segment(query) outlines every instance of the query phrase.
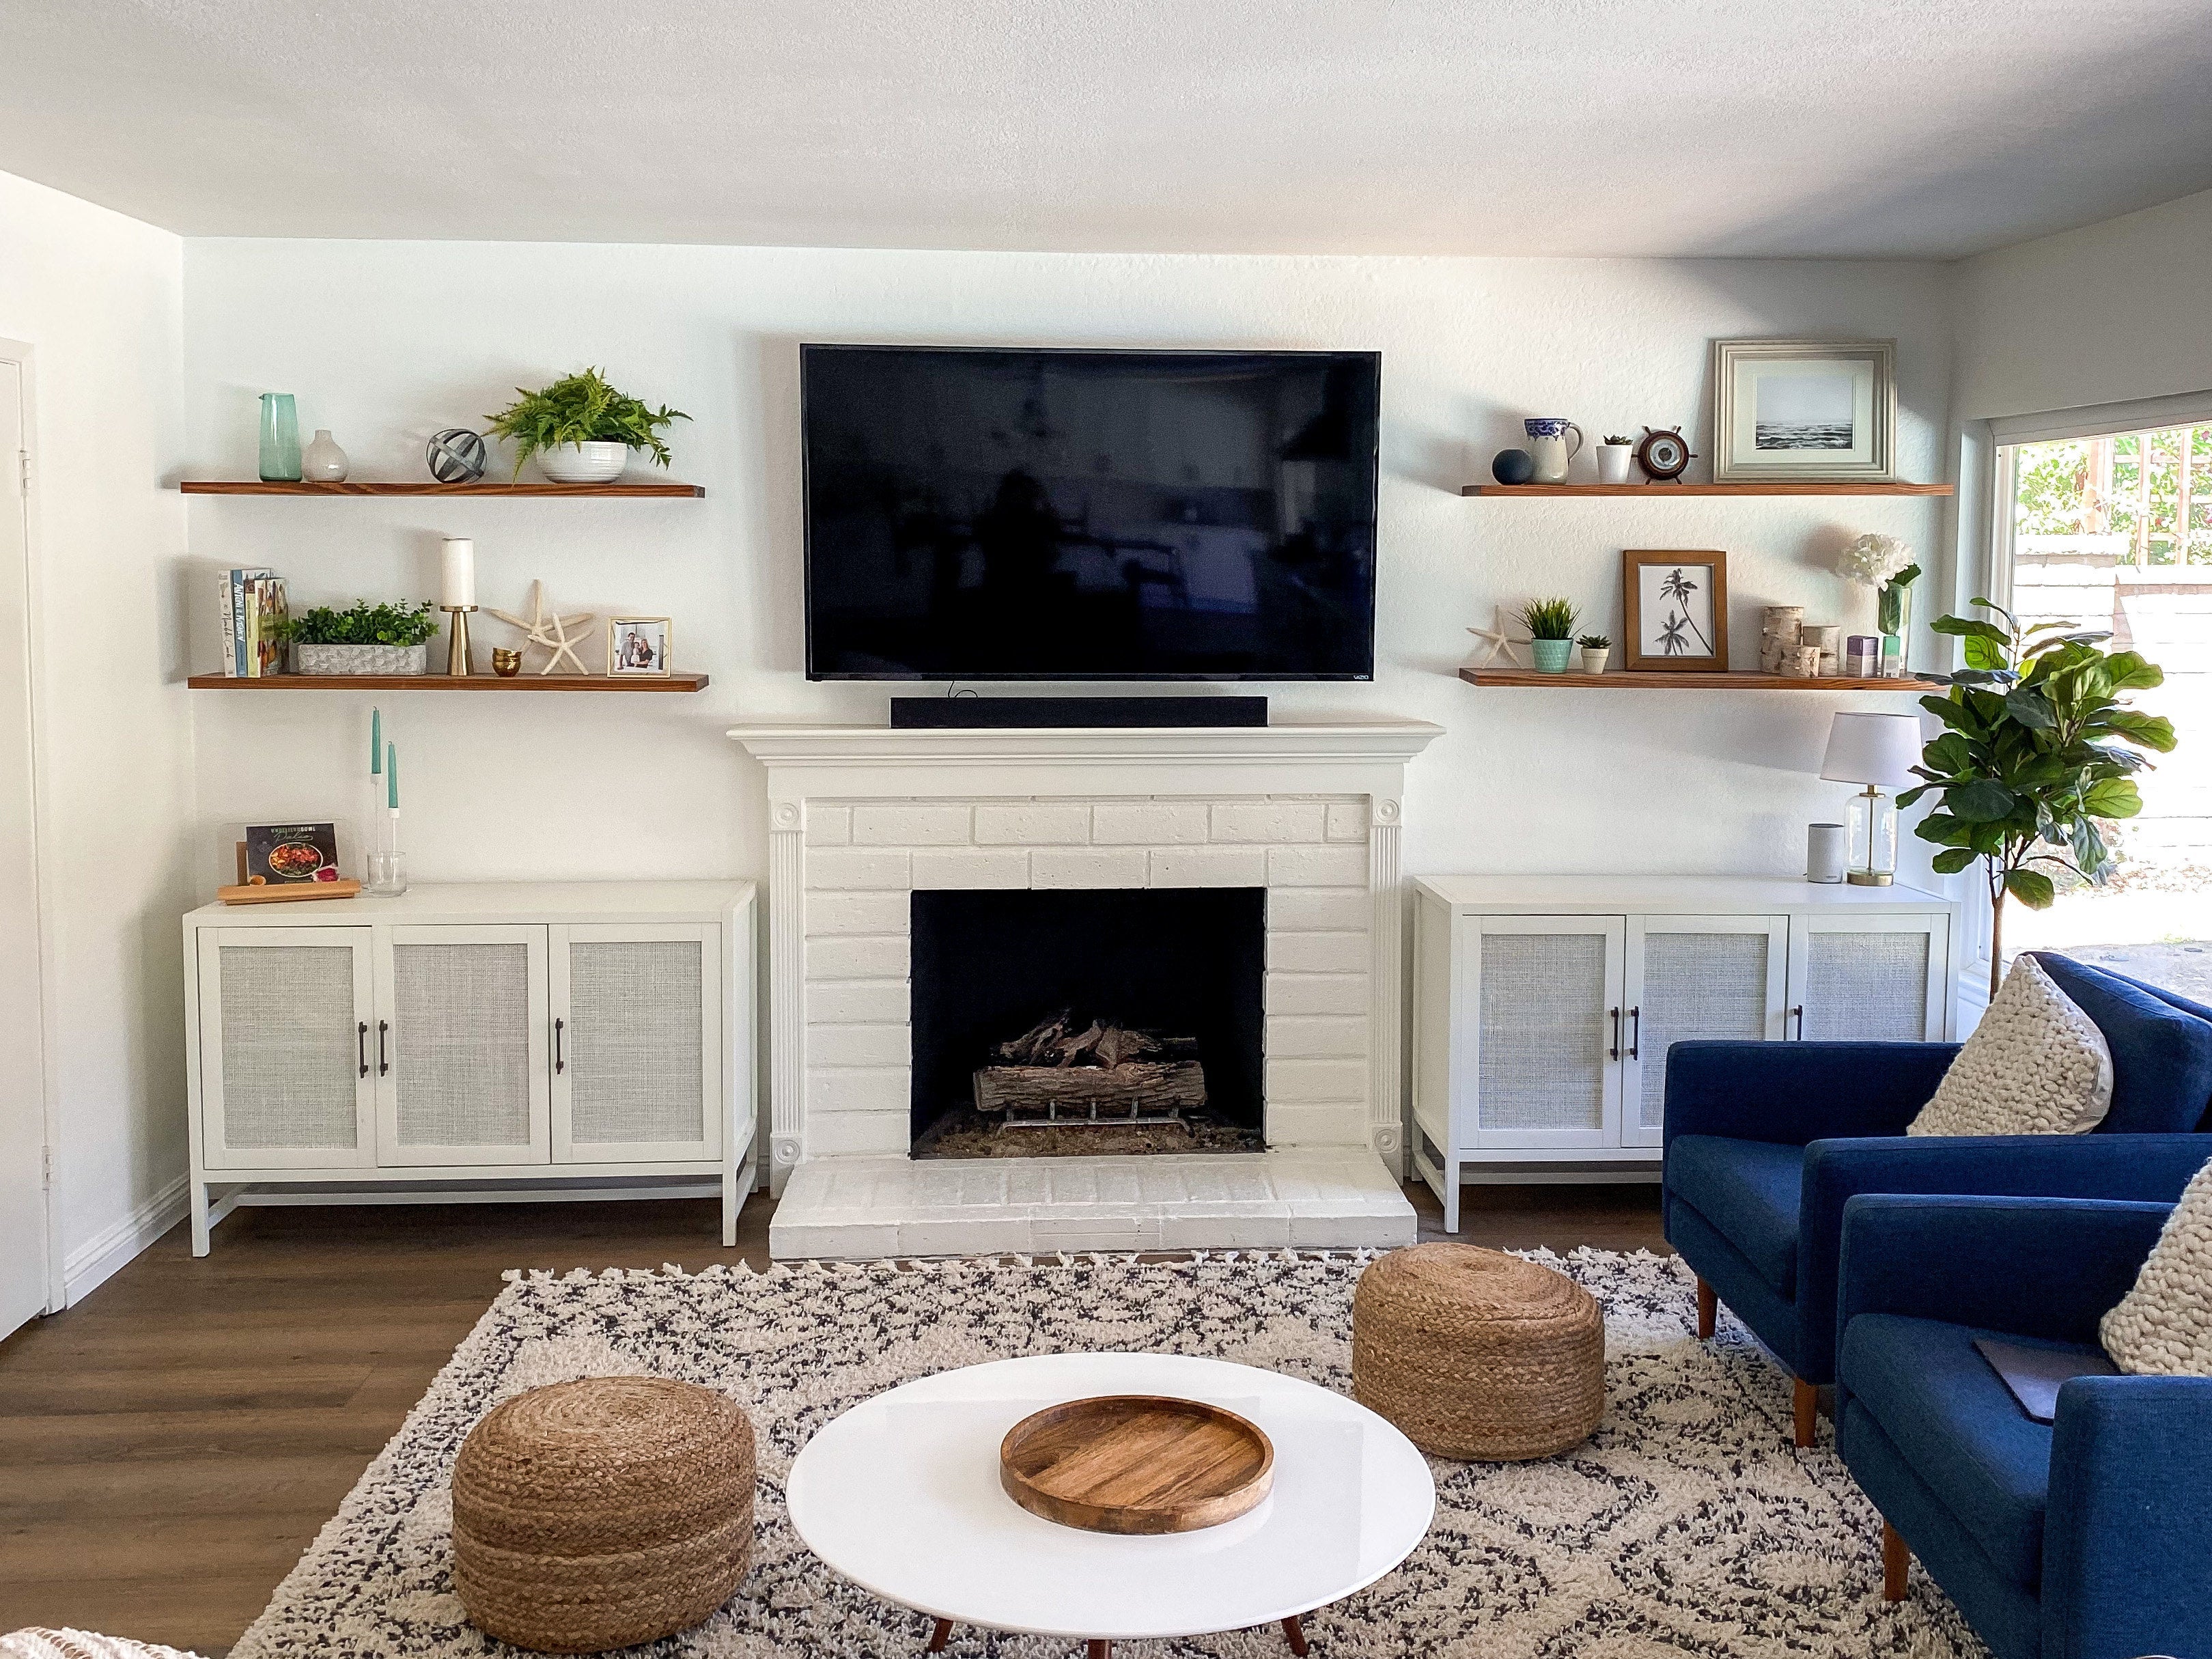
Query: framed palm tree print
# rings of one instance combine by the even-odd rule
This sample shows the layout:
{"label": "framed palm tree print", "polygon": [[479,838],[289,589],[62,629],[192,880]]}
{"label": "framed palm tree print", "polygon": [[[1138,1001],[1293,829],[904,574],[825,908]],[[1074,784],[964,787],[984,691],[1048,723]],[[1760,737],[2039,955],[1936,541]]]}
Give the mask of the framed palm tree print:
{"label": "framed palm tree print", "polygon": [[1626,550],[1623,555],[1624,613],[1627,670],[1725,672],[1729,664],[1726,553],[1717,550]]}

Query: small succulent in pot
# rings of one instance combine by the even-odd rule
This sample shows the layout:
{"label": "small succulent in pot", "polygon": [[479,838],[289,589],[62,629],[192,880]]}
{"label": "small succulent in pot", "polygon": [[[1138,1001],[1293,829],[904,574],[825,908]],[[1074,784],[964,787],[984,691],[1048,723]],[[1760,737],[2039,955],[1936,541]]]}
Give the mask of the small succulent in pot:
{"label": "small succulent in pot", "polygon": [[1603,441],[1606,444],[1633,447],[1633,440],[1627,435],[1617,434],[1607,434]]}
{"label": "small succulent in pot", "polygon": [[1530,633],[1535,667],[1540,672],[1565,673],[1574,646],[1574,629],[1580,612],[1571,601],[1563,597],[1528,601],[1519,609],[1519,619]]}
{"label": "small succulent in pot", "polygon": [[1629,468],[1633,457],[1633,441],[1626,435],[1608,434],[1594,452],[1599,482],[1602,484],[1623,484],[1629,482]]}
{"label": "small succulent in pot", "polygon": [[1577,642],[1579,648],[1583,672],[1586,673],[1602,673],[1609,659],[1611,641],[1608,636],[1598,634],[1586,634],[1578,636]]}

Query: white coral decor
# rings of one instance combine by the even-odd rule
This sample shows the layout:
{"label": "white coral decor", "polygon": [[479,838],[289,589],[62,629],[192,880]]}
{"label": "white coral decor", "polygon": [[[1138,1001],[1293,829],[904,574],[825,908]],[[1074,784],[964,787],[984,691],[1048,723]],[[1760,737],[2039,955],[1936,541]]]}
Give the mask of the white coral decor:
{"label": "white coral decor", "polygon": [[1861,536],[1843,549],[1837,558],[1839,571],[1853,581],[1875,588],[1881,587],[1914,562],[1910,545],[1894,537],[1870,533]]}

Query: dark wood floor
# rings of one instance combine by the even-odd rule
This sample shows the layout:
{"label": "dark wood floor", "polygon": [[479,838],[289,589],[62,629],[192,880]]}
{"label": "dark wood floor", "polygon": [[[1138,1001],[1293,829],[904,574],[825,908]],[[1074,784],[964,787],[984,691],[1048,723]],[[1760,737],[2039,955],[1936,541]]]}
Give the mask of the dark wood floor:
{"label": "dark wood floor", "polygon": [[[234,1643],[499,1290],[504,1268],[767,1263],[768,1199],[748,1204],[735,1249],[720,1249],[713,1202],[244,1210],[221,1226],[211,1256],[194,1261],[181,1225],[82,1303],[0,1342],[0,1632],[30,1624],[82,1627],[217,1655]],[[1496,1247],[1662,1249],[1654,1187],[1468,1188],[1461,1240]],[[1431,1237],[1441,1212],[1425,1188],[1409,1188]]]}

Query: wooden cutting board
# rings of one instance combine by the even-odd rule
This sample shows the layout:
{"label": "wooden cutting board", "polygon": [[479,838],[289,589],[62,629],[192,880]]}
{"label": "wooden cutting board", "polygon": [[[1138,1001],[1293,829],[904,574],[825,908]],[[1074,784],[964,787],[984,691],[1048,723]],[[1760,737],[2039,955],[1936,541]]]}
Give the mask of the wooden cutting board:
{"label": "wooden cutting board", "polygon": [[1086,1530],[1123,1534],[1174,1534],[1215,1526],[1246,1513],[1265,1499],[1272,1487],[1273,1447],[1266,1433],[1238,1414],[1200,1401],[1160,1396],[1114,1395],[1070,1401],[1039,1411],[1014,1425],[1003,1439],[1000,1455],[1002,1486],[1018,1505],[1048,1520]]}

